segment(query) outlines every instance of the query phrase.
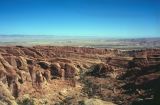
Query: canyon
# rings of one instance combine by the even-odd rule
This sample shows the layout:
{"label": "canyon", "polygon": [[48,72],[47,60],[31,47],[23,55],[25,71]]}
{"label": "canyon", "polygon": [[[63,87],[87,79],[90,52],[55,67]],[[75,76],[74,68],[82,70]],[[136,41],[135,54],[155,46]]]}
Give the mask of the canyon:
{"label": "canyon", "polygon": [[96,104],[103,105],[159,105],[160,103],[160,49],[156,48],[142,49],[133,50],[135,49],[124,50],[118,49],[94,48],[63,46],[35,46],[29,47],[25,46],[0,46],[0,105],[98,105]]}

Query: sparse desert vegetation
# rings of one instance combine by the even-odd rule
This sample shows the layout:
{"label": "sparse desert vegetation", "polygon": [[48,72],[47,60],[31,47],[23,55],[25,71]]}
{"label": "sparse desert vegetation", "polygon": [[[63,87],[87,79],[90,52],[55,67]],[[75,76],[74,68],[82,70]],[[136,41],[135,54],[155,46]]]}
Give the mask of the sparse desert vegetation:
{"label": "sparse desert vegetation", "polygon": [[0,105],[160,105],[160,0],[0,0]]}
{"label": "sparse desert vegetation", "polygon": [[96,104],[105,105],[159,105],[159,91],[160,65],[160,49],[129,50],[124,50],[96,48],[72,47],[41,46],[26,47],[20,46],[0,46],[0,83],[1,87],[0,92],[0,103],[3,105],[9,104],[7,105],[98,105]]}

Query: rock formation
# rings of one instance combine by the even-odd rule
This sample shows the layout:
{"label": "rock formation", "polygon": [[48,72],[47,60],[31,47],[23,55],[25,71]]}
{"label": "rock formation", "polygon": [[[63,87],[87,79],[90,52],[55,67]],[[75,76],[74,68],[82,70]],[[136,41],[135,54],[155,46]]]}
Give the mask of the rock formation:
{"label": "rock formation", "polygon": [[[125,51],[114,49],[106,49],[75,47],[37,46],[31,47],[15,46],[10,47],[0,46],[0,104],[16,105],[25,102],[34,103],[38,103],[38,105],[50,105],[54,103],[56,105],[62,104],[66,105],[71,104],[80,105],[81,101],[88,105],[94,101],[95,104],[100,103],[107,103],[112,105],[113,103],[121,105],[127,105],[136,103],[140,103],[148,102],[148,99],[150,99],[150,104],[159,105],[159,89],[160,89],[158,84],[160,80],[159,70],[160,66],[160,49],[153,49],[135,50]],[[65,95],[60,93],[62,93],[61,90],[65,90]],[[99,97],[100,99],[93,100],[94,97]],[[26,94],[29,98],[25,99]],[[140,98],[143,101],[139,101]]]}

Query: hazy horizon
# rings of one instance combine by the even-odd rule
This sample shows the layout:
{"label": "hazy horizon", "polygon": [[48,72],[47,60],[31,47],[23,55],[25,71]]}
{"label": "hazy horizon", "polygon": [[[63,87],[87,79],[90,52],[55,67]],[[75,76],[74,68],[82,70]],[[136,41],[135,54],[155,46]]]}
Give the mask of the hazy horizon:
{"label": "hazy horizon", "polygon": [[84,38],[82,37],[86,38],[89,37],[87,38],[94,37],[96,40],[96,38],[100,38],[113,39],[144,39],[142,38],[146,39],[145,38],[149,39],[152,38],[150,39],[155,38],[160,38],[160,34],[159,36],[146,36],[148,35],[141,37],[130,36],[124,37],[119,37],[107,35],[103,36],[95,35],[46,35],[42,34],[44,35],[40,34],[0,34],[0,36],[3,36],[8,37],[6,36],[11,37],[9,36],[13,37],[17,37],[16,36],[20,37],[27,36],[25,37],[29,36],[27,37],[36,36],[51,37],[60,37],[58,38],[63,37],[67,37],[65,38],[69,37],[68,38],[74,37],[72,38],[82,38],[80,37]]}
{"label": "hazy horizon", "polygon": [[1,46],[35,46],[39,45],[44,46],[67,46],[80,47],[84,47],[101,48],[110,48],[127,49],[135,49],[152,48],[159,48],[160,44],[160,37],[154,38],[108,38],[100,36],[99,37],[87,36],[78,36],[80,37],[72,36],[65,36],[47,35],[49,36],[43,35],[0,35],[0,40],[1,38],[0,45]]}

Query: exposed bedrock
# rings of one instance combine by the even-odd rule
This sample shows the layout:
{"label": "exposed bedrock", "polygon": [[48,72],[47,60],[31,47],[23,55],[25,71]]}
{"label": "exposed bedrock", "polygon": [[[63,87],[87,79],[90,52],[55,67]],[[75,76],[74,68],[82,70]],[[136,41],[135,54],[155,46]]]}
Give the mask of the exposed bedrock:
{"label": "exposed bedrock", "polygon": [[[10,105],[17,105],[17,101],[26,96],[30,97],[29,99],[44,101],[37,104],[40,105],[51,105],[50,101],[55,102],[66,102],[65,105],[68,105],[66,100],[73,100],[73,95],[77,102],[78,103],[74,105],[78,105],[79,101],[85,100],[88,98],[93,98],[98,97],[104,101],[111,101],[117,104],[124,105],[128,105],[136,101],[140,98],[144,99],[142,103],[149,98],[150,99],[156,101],[159,99],[159,85],[155,85],[159,83],[160,73],[160,49],[150,49],[142,50],[126,51],[110,49],[87,48],[79,47],[70,47],[42,46],[26,47],[20,46],[4,47],[4,46],[0,48],[0,104],[2,103]],[[153,94],[156,99],[151,99]],[[84,101],[84,103],[90,103],[90,101]],[[48,101],[48,104],[44,103]]]}

